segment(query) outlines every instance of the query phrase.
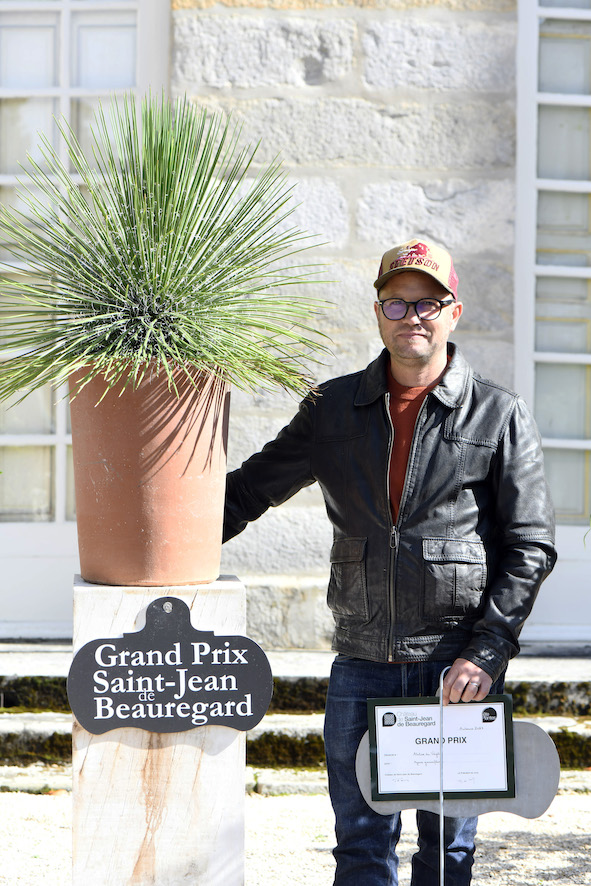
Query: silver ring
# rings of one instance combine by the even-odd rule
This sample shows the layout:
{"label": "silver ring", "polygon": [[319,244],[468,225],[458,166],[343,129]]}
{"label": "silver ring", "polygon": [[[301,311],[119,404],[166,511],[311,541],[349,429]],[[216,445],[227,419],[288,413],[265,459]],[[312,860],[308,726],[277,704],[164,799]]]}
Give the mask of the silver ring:
{"label": "silver ring", "polygon": [[478,687],[480,686],[480,683],[473,681],[471,681],[470,680],[469,685],[474,685]]}

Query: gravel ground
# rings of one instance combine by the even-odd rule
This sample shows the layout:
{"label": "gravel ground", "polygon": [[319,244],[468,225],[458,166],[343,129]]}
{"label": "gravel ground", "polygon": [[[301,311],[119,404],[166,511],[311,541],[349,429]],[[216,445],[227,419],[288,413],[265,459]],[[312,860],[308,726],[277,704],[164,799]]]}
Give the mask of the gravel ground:
{"label": "gravel ground", "polygon": [[[481,886],[494,880],[496,886],[591,885],[591,793],[560,793],[542,818],[530,821],[508,814],[492,813],[480,817],[477,866],[473,886]],[[331,886],[334,868],[331,851],[333,843],[332,811],[327,795],[296,795],[268,797],[253,794],[246,797],[246,886],[274,886],[278,883],[312,886]],[[5,886],[71,886],[71,793],[58,791],[53,794],[0,793],[0,885]],[[409,861],[415,841],[414,812],[404,812],[404,835],[398,850],[401,858],[400,883],[408,884],[410,876]]]}

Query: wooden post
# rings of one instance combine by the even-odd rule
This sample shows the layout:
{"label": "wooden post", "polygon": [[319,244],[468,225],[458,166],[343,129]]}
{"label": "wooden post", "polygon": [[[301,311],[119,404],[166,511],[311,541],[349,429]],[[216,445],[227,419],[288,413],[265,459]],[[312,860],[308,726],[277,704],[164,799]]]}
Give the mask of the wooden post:
{"label": "wooden post", "polygon": [[[101,735],[90,734],[75,721],[73,727],[73,886],[243,886],[244,874],[245,733],[224,726],[204,726],[177,733],[154,733],[136,728],[118,728]],[[210,584],[168,588],[150,588],[92,585],[76,577],[74,588],[74,653],[96,638],[116,637],[143,628],[147,604],[162,596],[179,597],[190,607],[192,624],[196,629],[223,634],[243,634],[245,629],[245,589],[236,578],[222,578]]]}

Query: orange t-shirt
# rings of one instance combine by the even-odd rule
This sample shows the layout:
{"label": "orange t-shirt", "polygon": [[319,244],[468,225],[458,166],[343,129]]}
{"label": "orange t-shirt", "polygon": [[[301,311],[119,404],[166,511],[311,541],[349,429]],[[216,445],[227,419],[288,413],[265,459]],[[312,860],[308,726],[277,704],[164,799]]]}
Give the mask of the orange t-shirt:
{"label": "orange t-shirt", "polygon": [[437,384],[438,380],[426,387],[406,387],[398,383],[392,375],[390,365],[388,365],[387,375],[390,398],[389,407],[394,430],[394,435],[389,470],[389,487],[390,501],[393,519],[396,523],[405,479],[408,460],[417,417],[421,406],[426,396]]}

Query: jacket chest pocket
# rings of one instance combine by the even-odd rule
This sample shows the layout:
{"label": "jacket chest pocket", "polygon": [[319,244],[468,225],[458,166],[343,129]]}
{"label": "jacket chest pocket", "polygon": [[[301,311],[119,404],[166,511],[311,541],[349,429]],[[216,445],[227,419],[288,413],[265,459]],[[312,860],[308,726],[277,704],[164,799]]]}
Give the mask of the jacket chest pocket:
{"label": "jacket chest pocket", "polygon": [[432,619],[440,620],[474,614],[480,605],[487,579],[486,568],[486,554],[484,546],[481,542],[444,538],[423,538],[423,614]]}
{"label": "jacket chest pocket", "polygon": [[343,628],[357,626],[367,623],[369,619],[369,606],[366,575],[365,553],[367,538],[344,538],[335,541],[331,550],[331,571],[327,601],[335,617],[337,624]]}

